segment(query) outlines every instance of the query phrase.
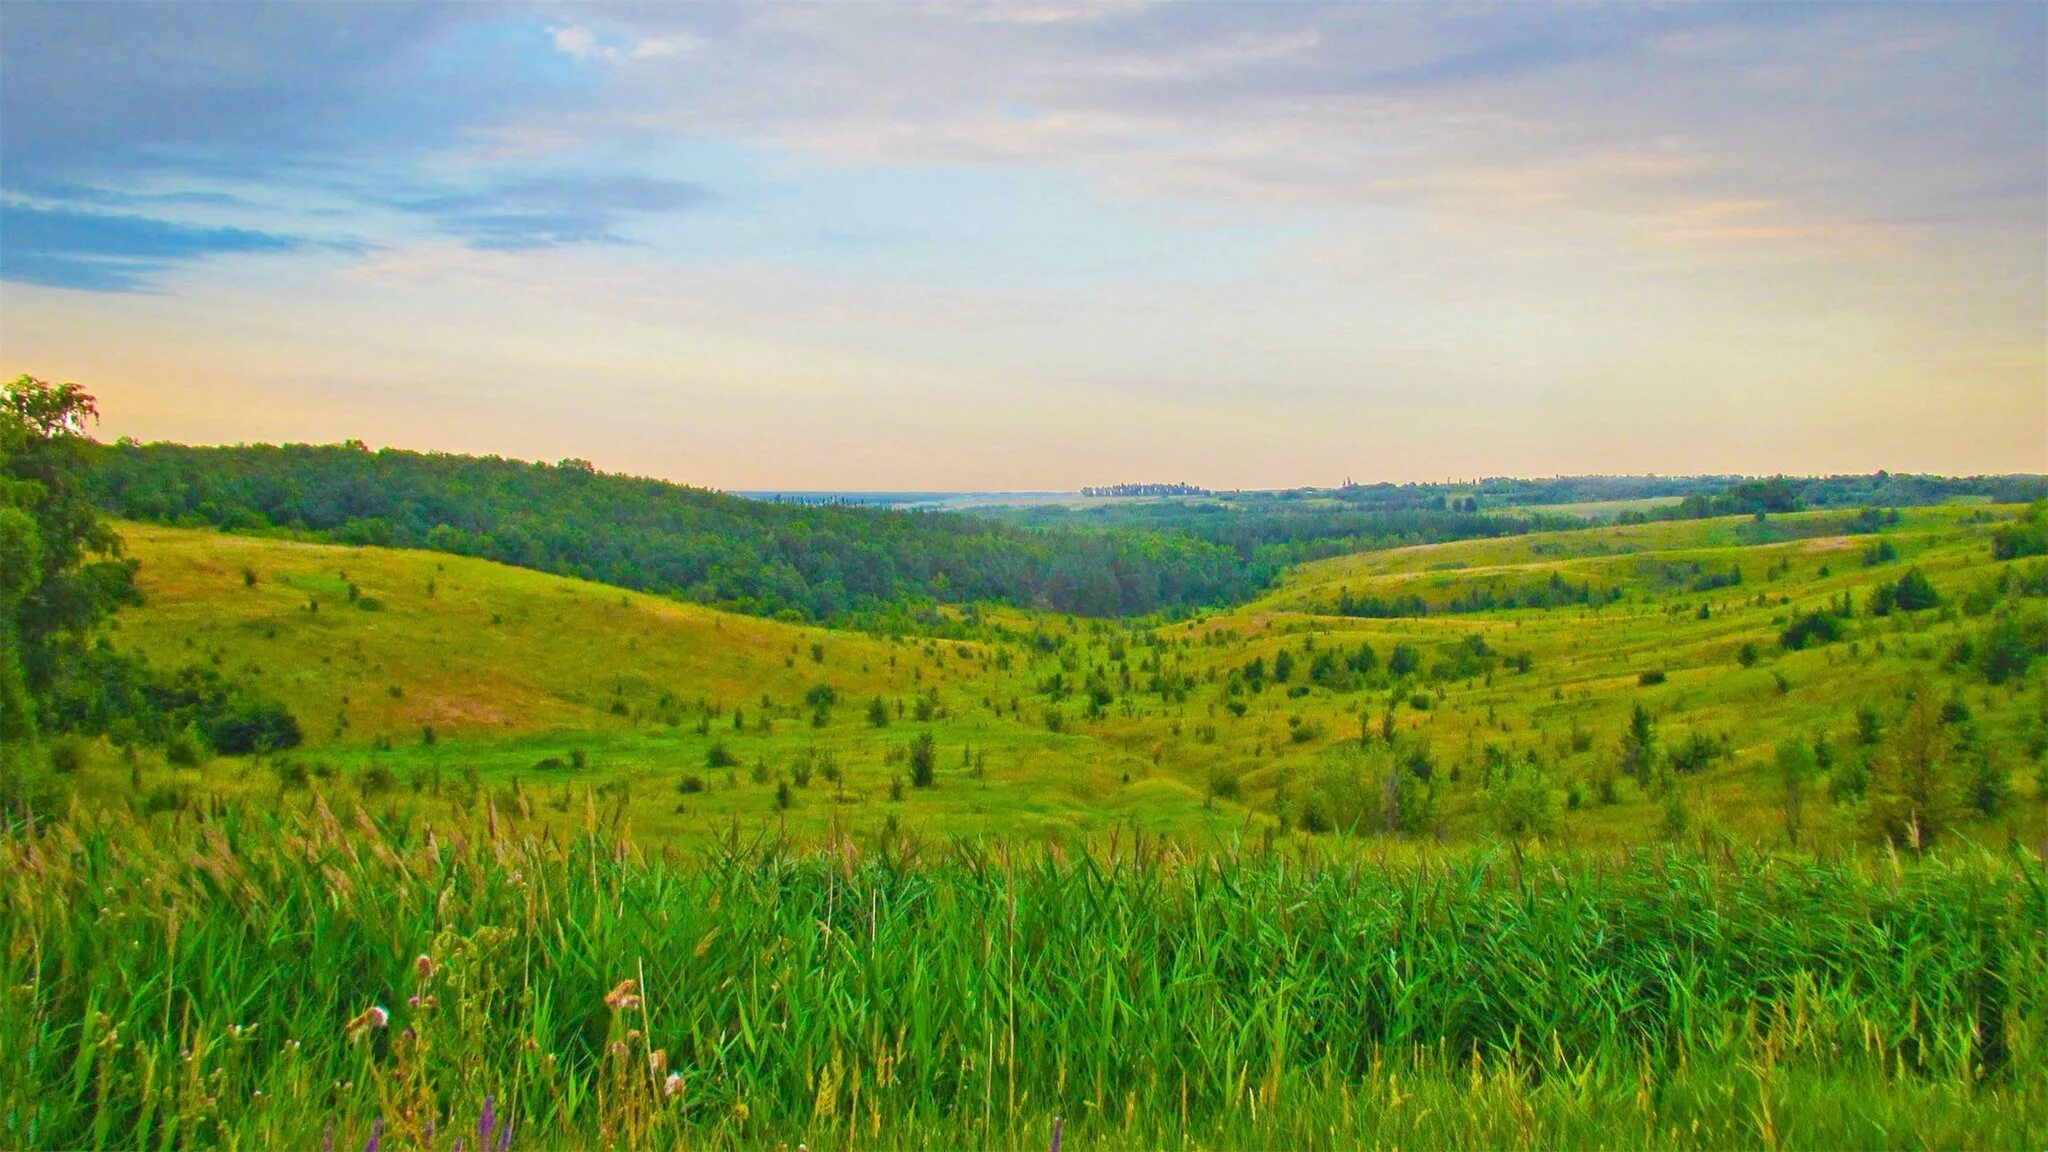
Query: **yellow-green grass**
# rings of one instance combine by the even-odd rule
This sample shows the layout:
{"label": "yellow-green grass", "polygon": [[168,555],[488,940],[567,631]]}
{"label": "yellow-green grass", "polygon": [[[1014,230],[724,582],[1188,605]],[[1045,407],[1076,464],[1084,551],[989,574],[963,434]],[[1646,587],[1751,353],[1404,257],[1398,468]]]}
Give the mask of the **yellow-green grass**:
{"label": "yellow-green grass", "polygon": [[[393,808],[472,799],[478,787],[543,819],[580,820],[587,805],[629,820],[640,835],[699,839],[719,829],[917,828],[940,835],[1057,837],[1127,824],[1205,844],[1276,829],[1277,817],[1336,762],[1382,754],[1359,736],[1391,709],[1401,738],[1426,740],[1441,769],[1437,837],[1457,843],[1494,837],[1479,785],[1487,747],[1541,754],[1561,792],[1617,758],[1621,731],[1638,703],[1656,716],[1667,749],[1697,731],[1726,741],[1731,753],[1681,785],[1698,827],[1749,842],[1782,842],[1779,791],[1767,768],[1780,739],[1826,736],[1847,755],[1859,707],[1894,718],[1911,684],[1962,699],[2015,780],[2009,810],[1967,830],[1980,839],[2038,841],[2047,828],[2027,741],[2043,723],[2042,672],[1998,688],[1943,658],[1986,621],[1957,607],[2004,568],[1988,552],[1995,510],[1928,509],[1877,536],[1842,536],[1842,513],[1620,526],[1370,553],[1303,566],[1258,602],[1191,621],[1141,628],[1008,610],[985,612],[980,642],[886,639],[754,619],[474,560],[425,553],[317,546],[123,525],[148,603],[122,615],[115,642],[165,665],[206,659],[286,700],[308,729],[312,788]],[[1448,645],[1475,634],[1498,652],[1529,655],[1530,671],[1337,691],[1305,683],[1306,648],[1413,645],[1430,665]],[[1624,590],[1621,602],[1375,621],[1324,615],[1338,592],[1445,600],[1473,586],[1539,584],[1551,576]],[[1786,653],[1776,639],[1794,614],[1897,578],[1910,564],[1925,570],[1948,600],[1941,611],[1855,619],[1842,643]],[[102,750],[84,781],[102,799],[179,787],[191,795],[277,791],[276,765],[226,761],[176,774],[150,761],[132,774]],[[1570,809],[1554,837],[1583,844],[1640,843],[1663,835],[1664,805],[1625,783],[1618,803]],[[1296,657],[1293,684],[1232,697],[1229,672],[1287,648]],[[1838,845],[1859,838],[1857,810],[1822,796],[1808,801],[1808,841]],[[1041,690],[1057,674],[1076,692],[1099,670],[1115,698],[1091,720],[1082,694],[1059,699]],[[937,788],[909,787],[910,742],[927,731],[937,743]],[[1704,574],[1742,567],[1743,585],[1696,592],[1686,585],[1695,564]],[[802,698],[819,682],[840,697],[820,728]],[[1861,549],[1883,538],[1900,560],[1866,567]],[[1146,691],[1155,671],[1184,679],[1184,695]],[[874,696],[886,700],[890,724],[878,729],[864,715]],[[350,604],[348,584],[378,602],[375,612]],[[929,692],[935,711],[920,723],[915,700]],[[715,743],[739,763],[710,768]]]}

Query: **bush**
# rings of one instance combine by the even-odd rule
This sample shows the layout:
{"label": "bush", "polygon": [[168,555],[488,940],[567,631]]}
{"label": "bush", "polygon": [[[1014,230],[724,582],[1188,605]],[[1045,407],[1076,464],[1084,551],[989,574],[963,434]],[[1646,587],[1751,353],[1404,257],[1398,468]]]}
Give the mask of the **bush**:
{"label": "bush", "polygon": [[374,764],[360,772],[358,779],[359,790],[363,796],[368,797],[385,794],[393,790],[398,782],[395,774],[391,768],[382,764]]}
{"label": "bush", "polygon": [[280,702],[237,694],[231,698],[227,705],[204,722],[203,733],[215,752],[226,755],[242,755],[296,748],[303,740],[301,728],[295,717]]}
{"label": "bush", "polygon": [[701,775],[692,773],[683,775],[678,782],[678,792],[685,794],[695,794],[704,792],[706,787],[704,779]]}
{"label": "bush", "polygon": [[1639,686],[1646,687],[1660,685],[1666,682],[1668,674],[1662,669],[1650,669],[1640,673],[1638,679]]}
{"label": "bush", "polygon": [[196,733],[190,728],[182,728],[171,733],[165,744],[165,754],[167,762],[174,767],[196,767],[204,763],[210,756],[210,751]]}
{"label": "bush", "polygon": [[1840,639],[1841,627],[1834,614],[1823,612],[1809,612],[1799,616],[1780,636],[1780,643],[1785,649],[1797,651],[1817,643],[1830,643]]}
{"label": "bush", "polygon": [[1541,767],[1532,762],[1497,773],[1485,796],[1485,806],[1494,827],[1500,834],[1516,840],[1532,835],[1546,835],[1556,826],[1556,801]]}
{"label": "bush", "polygon": [[711,769],[730,768],[735,766],[739,763],[738,759],[727,747],[723,741],[715,741],[706,751],[706,766]]}
{"label": "bush", "polygon": [[60,739],[50,744],[48,751],[49,764],[52,770],[61,774],[75,774],[86,765],[88,749],[83,740],[73,737]]}

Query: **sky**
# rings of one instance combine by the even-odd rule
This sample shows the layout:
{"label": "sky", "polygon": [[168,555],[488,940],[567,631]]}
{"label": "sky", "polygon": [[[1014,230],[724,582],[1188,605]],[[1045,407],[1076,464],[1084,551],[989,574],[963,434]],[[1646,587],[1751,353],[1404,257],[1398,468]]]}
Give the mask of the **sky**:
{"label": "sky", "polygon": [[1029,0],[1008,4],[59,4],[0,2],[0,373],[76,381],[101,397],[103,436],[202,443],[335,441],[557,460],[729,489],[1047,490],[1137,480],[1252,488],[1508,475],[2048,471],[2048,4],[1144,4]]}

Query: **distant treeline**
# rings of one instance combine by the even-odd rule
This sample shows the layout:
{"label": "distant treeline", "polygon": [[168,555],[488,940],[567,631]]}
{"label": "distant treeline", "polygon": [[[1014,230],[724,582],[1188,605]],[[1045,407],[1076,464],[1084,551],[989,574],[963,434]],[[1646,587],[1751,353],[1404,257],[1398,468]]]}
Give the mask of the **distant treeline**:
{"label": "distant treeline", "polygon": [[1482,507],[1585,503],[1678,497],[1679,505],[1650,514],[1683,518],[1829,508],[1927,506],[1970,497],[2001,503],[2025,503],[2048,497],[2048,476],[2025,474],[1954,477],[1879,472],[1867,475],[1755,478],[1735,476],[1645,477],[1586,476],[1537,479],[1491,478],[1464,485],[1380,485],[1339,490],[1338,498],[1362,504],[1475,496]]}
{"label": "distant treeline", "polygon": [[1484,513],[1456,501],[1439,502],[1436,496],[1389,502],[1383,506],[1356,507],[1292,492],[1233,495],[1229,500],[1176,503],[1107,505],[1078,509],[1054,506],[990,512],[1011,523],[1042,528],[1082,528],[1171,533],[1226,547],[1241,561],[1262,572],[1274,572],[1296,563],[1370,550],[1585,526],[1583,518],[1536,512]]}
{"label": "distant treeline", "polygon": [[1125,483],[1103,486],[1084,486],[1080,493],[1085,497],[1177,496],[1209,495],[1210,490],[1182,482],[1170,483]]}
{"label": "distant treeline", "polygon": [[767,503],[655,480],[601,473],[582,460],[550,465],[501,459],[365,449],[358,444],[202,447],[125,442],[93,449],[91,495],[108,513],[132,519],[242,531],[282,530],[331,542],[422,548],[484,558],[762,614],[828,620],[920,602],[994,602],[1099,616],[1147,613],[1241,600],[1263,587],[1273,570],[1248,563],[1227,548],[1185,536],[1143,532],[1034,531],[955,514]]}

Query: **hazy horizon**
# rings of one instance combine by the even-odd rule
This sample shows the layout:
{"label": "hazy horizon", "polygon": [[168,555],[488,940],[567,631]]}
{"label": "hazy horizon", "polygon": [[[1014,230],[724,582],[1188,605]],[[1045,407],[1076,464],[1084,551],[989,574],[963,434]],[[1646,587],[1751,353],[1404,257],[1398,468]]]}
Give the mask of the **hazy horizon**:
{"label": "hazy horizon", "polygon": [[2048,7],[2039,4],[1575,6],[1103,4],[985,5],[0,5],[0,372],[79,381],[102,398],[105,439],[339,442],[559,460],[735,491],[1018,492],[1157,480],[1251,490],[1483,476],[2048,472]]}

